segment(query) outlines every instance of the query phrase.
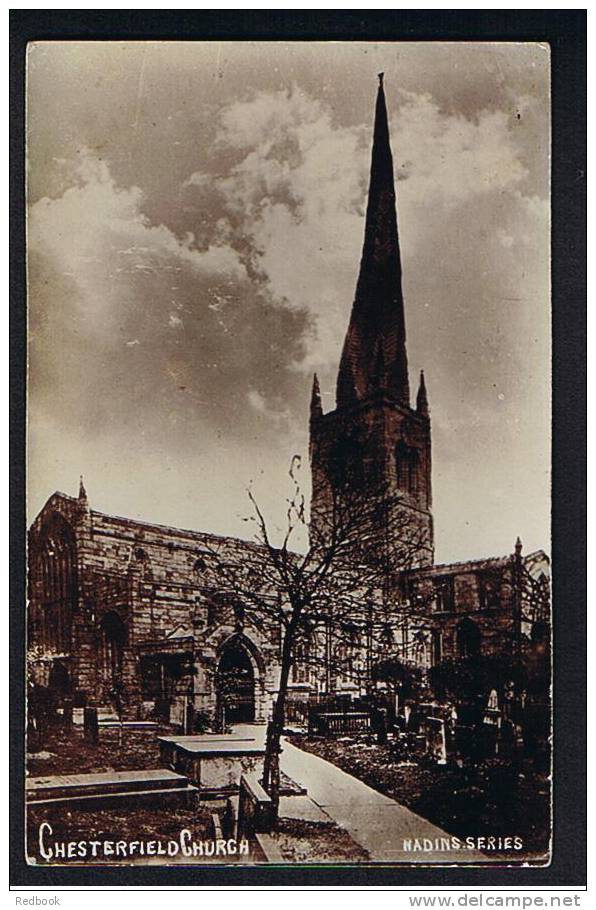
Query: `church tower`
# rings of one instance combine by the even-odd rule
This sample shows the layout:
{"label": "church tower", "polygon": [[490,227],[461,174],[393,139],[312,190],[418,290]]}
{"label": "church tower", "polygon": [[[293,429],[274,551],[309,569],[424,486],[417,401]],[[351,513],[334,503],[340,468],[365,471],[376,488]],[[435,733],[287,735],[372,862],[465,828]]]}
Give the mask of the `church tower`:
{"label": "church tower", "polygon": [[415,408],[410,405],[405,319],[393,169],[383,78],[380,73],[376,106],[370,179],[363,248],[356,290],[338,373],[335,411],[323,413],[318,381],[314,378],[310,418],[310,453],[312,477],[311,535],[330,522],[336,500],[371,503],[369,536],[376,546],[392,552],[394,569],[433,564],[433,526],[431,510],[431,435],[428,399],[422,373]]}

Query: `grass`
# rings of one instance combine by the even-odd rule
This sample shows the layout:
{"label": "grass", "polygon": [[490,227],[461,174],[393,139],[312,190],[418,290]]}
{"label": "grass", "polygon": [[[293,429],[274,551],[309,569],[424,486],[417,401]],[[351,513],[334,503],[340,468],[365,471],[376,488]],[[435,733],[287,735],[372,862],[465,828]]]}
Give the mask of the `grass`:
{"label": "grass", "polygon": [[342,829],[332,822],[325,823],[291,819],[282,819],[271,834],[286,861],[292,863],[347,863],[364,862],[369,859],[369,854]]}
{"label": "grass", "polygon": [[[82,727],[74,726],[68,734],[59,729],[52,730],[45,739],[42,753],[29,753],[27,757],[27,771],[30,776],[47,776],[57,774],[71,774],[94,773],[115,770],[143,770],[160,767],[160,753],[155,730],[147,731],[123,728],[121,743],[118,728],[111,728],[100,729],[98,746],[89,745],[85,740]],[[171,733],[170,727],[164,727],[163,733]],[[40,758],[39,755],[50,754],[50,758]]]}
{"label": "grass", "polygon": [[488,761],[471,768],[433,765],[421,762],[401,763],[394,759],[388,746],[377,745],[369,735],[334,738],[310,738],[299,734],[290,738],[295,745],[328,761],[380,792],[394,799],[451,834],[462,837],[475,836],[519,836],[524,840],[524,856],[541,856],[548,852],[550,825],[550,782],[547,775],[535,772],[529,764],[518,770],[510,764],[499,760]]}
{"label": "grass", "polygon": [[[211,810],[206,805],[191,809],[169,809],[164,810],[134,809],[84,811],[33,807],[29,808],[27,819],[27,854],[35,864],[43,864],[47,861],[41,856],[39,846],[39,826],[44,822],[51,824],[52,832],[44,835],[44,842],[51,847],[54,843],[105,841],[114,844],[119,841],[161,841],[165,843],[170,840],[179,842],[181,829],[190,829],[191,839],[197,841],[211,838],[210,827]],[[58,858],[53,861],[61,865],[77,865],[84,864],[103,865],[148,863],[148,857],[123,858],[115,855],[106,856],[102,853],[93,858],[89,848],[87,857]],[[168,857],[161,856],[159,862],[168,863]],[[206,858],[199,857],[194,862],[207,862]]]}

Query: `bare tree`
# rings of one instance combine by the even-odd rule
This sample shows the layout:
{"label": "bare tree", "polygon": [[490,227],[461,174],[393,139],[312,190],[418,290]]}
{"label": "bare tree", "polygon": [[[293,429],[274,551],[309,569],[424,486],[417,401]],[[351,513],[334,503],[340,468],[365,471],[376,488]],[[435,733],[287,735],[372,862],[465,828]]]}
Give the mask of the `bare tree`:
{"label": "bare tree", "polygon": [[[260,506],[250,490],[248,495],[252,504],[256,546],[245,549],[241,558],[231,555],[223,543],[209,547],[219,582],[243,608],[253,624],[267,633],[280,630],[280,674],[278,690],[267,732],[263,782],[277,808],[279,797],[279,751],[284,725],[290,672],[298,649],[310,664],[329,673],[332,666],[345,677],[372,679],[371,668],[353,660],[354,653],[370,655],[387,651],[387,639],[400,620],[406,601],[398,595],[401,572],[416,565],[428,543],[425,529],[417,524],[399,496],[379,487],[358,490],[330,486],[324,512],[309,522],[298,476],[300,458],[295,456],[290,465],[291,491],[286,503],[286,521],[279,540],[274,540]],[[308,545],[302,554],[292,548],[300,532],[308,532]],[[408,608],[417,609],[422,605],[407,602]]]}

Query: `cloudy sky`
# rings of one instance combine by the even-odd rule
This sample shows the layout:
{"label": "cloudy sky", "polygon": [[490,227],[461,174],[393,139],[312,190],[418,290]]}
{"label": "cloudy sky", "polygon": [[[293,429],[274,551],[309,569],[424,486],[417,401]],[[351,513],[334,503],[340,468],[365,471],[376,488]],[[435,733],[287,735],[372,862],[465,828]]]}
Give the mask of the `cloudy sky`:
{"label": "cloudy sky", "polygon": [[425,368],[433,427],[433,482],[437,561],[510,552],[519,533],[527,551],[549,545],[550,350],[549,253],[549,50],[537,44],[417,43],[45,43],[32,44],[28,54],[29,258],[29,509],[31,519],[55,489],[76,495],[79,473],[84,474],[92,508],[184,527],[248,536],[246,488],[250,483],[273,523],[282,521],[287,469],[293,453],[307,456],[307,409],[313,370],[320,375],[325,410],[333,409],[336,370],[355,288],[362,238],[377,72],[384,71],[396,174],[411,384]]}

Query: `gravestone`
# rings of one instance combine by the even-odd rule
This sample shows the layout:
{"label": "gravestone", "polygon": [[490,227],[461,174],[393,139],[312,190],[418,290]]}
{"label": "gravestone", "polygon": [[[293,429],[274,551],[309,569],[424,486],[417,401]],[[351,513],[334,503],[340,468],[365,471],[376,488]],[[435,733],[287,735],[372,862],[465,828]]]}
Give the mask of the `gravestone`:
{"label": "gravestone", "polygon": [[480,760],[484,760],[494,758],[497,753],[497,748],[499,729],[497,725],[484,722],[477,729],[478,750]]}
{"label": "gravestone", "polygon": [[372,718],[374,726],[374,730],[377,736],[377,743],[384,746],[387,742],[387,717],[386,710],[381,708],[373,708]]}
{"label": "gravestone", "polygon": [[88,707],[84,709],[84,735],[85,741],[92,745],[97,745],[99,740],[99,729],[97,708],[93,707]]}
{"label": "gravestone", "polygon": [[65,698],[63,701],[63,728],[66,733],[70,733],[72,729],[73,721],[73,702],[71,698]]}
{"label": "gravestone", "polygon": [[169,722],[171,725],[178,726],[184,729],[185,720],[186,700],[184,697],[177,696],[171,700],[169,718]]}
{"label": "gravestone", "polygon": [[447,755],[445,729],[444,719],[432,717],[427,717],[425,723],[427,751],[429,754],[437,763],[442,765],[447,763]]}

